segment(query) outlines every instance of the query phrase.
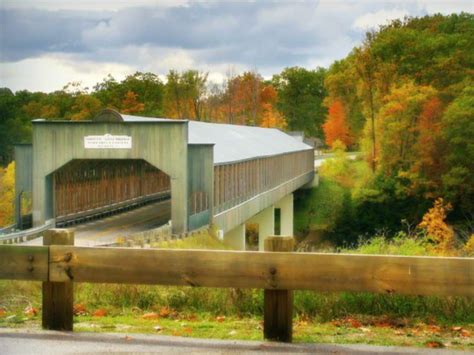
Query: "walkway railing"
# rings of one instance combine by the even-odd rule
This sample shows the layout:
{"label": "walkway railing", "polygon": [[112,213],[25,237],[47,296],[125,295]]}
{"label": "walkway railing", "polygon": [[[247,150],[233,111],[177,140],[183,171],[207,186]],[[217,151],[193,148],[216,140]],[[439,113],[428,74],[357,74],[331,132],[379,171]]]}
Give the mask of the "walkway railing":
{"label": "walkway railing", "polygon": [[75,247],[73,232],[63,229],[53,229],[46,233],[44,239],[45,246],[0,246],[0,279],[43,281],[43,328],[72,330],[73,282],[173,285],[201,287],[264,288],[264,336],[269,340],[292,341],[292,290],[349,291],[398,294],[460,296],[474,297],[474,258],[444,257],[425,257],[304,253],[292,253],[293,237],[268,237],[265,241],[265,252],[220,251],[212,250],[179,250]]}

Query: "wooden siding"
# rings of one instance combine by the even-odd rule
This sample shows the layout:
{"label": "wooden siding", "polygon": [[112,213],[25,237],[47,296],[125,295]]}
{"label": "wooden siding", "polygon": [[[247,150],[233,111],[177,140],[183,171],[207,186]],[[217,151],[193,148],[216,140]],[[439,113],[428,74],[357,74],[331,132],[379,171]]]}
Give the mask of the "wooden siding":
{"label": "wooden siding", "polygon": [[55,205],[55,214],[56,218],[115,204],[145,196],[152,195],[170,190],[170,180],[167,175],[143,160],[74,160],[54,173]]}
{"label": "wooden siding", "polygon": [[255,196],[272,189],[282,184],[306,173],[314,171],[313,150],[309,150],[264,158],[258,158],[253,160],[223,165],[214,166],[214,214],[217,214],[250,199]]}

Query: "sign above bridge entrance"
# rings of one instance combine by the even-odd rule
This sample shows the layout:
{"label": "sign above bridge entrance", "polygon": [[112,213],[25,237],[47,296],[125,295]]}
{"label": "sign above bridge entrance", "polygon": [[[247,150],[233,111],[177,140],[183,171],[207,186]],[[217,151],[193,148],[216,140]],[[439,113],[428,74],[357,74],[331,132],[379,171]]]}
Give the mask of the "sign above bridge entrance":
{"label": "sign above bridge entrance", "polygon": [[116,136],[109,134],[104,135],[93,135],[84,137],[84,148],[87,149],[132,149],[132,136]]}

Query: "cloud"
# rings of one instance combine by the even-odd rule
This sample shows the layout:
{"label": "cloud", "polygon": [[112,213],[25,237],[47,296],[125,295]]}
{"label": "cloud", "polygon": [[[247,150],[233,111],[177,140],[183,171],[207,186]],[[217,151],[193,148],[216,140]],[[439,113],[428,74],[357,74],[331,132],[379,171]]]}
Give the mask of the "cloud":
{"label": "cloud", "polygon": [[88,87],[90,90],[97,82],[106,77],[108,73],[113,73],[116,78],[120,80],[134,71],[133,67],[121,64],[113,63],[99,63],[88,61],[77,61],[67,56],[60,56],[48,55],[35,58],[26,59],[12,63],[2,63],[0,70],[1,81],[0,86],[6,86],[15,91],[26,89],[33,91],[38,91],[49,92],[60,89],[69,82],[80,81],[83,87]]}
{"label": "cloud", "polygon": [[367,13],[359,17],[354,21],[353,26],[355,29],[364,30],[375,29],[382,25],[389,24],[392,20],[397,19],[402,19],[410,13],[406,10],[392,9],[394,10],[379,10],[381,11]]}
{"label": "cloud", "polygon": [[[457,11],[473,8],[470,3],[462,1],[440,2],[424,0],[388,2],[368,1],[328,1],[278,2],[264,1],[242,2],[212,2],[139,0],[134,2],[105,0],[76,2],[55,0],[23,1],[4,0],[0,8],[0,60],[8,69],[8,76],[1,75],[1,85],[30,88],[41,87],[48,91],[63,87],[59,82],[76,75],[73,79],[88,82],[96,75],[96,82],[102,79],[104,70],[110,70],[113,76],[123,75],[126,70],[152,71],[162,76],[170,69],[182,69],[194,68],[212,73],[210,77],[222,79],[230,67],[237,71],[258,69],[266,78],[288,66],[328,66],[333,60],[342,58],[363,39],[365,31],[386,23],[390,19],[411,15],[422,15],[437,10],[449,13],[451,8]],[[24,75],[25,69],[37,79],[29,82]],[[61,75],[50,80],[56,66]]]}

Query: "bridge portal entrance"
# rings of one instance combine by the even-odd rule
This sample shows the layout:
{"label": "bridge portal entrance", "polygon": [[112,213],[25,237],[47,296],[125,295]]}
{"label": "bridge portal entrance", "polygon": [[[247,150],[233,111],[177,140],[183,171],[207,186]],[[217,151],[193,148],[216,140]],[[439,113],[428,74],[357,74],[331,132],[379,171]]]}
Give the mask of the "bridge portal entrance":
{"label": "bridge portal entrance", "polygon": [[92,218],[96,218],[162,200],[170,198],[171,194],[170,178],[167,174],[142,159],[77,159],[71,161],[57,170],[52,175],[53,192],[54,196],[52,212],[58,226],[62,226]]}

